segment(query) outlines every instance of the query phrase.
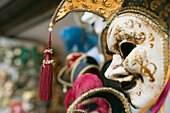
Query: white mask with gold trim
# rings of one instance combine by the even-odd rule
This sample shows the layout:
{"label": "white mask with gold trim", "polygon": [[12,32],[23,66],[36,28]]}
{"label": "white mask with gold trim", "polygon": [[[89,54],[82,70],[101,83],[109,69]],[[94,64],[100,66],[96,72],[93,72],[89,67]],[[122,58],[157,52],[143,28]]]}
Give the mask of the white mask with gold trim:
{"label": "white mask with gold trim", "polygon": [[[137,108],[141,108],[147,105],[161,90],[164,84],[166,75],[167,67],[168,65],[166,60],[165,60],[167,53],[164,53],[168,46],[167,42],[168,36],[164,32],[164,36],[163,36],[159,27],[154,27],[157,25],[151,21],[147,22],[145,17],[138,14],[127,13],[118,16],[113,20],[109,27],[107,34],[107,43],[109,51],[113,52],[113,59],[110,65],[105,73],[106,78],[118,81],[127,85],[121,87],[129,94],[132,105]],[[149,22],[152,24],[150,26]]]}

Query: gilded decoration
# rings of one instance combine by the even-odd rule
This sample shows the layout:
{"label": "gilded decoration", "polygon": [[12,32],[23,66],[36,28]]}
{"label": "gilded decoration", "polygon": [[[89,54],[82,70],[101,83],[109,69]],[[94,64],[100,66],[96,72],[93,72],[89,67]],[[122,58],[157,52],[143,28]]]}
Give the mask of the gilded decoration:
{"label": "gilded decoration", "polygon": [[[129,13],[129,12],[141,14],[147,17],[157,24],[164,32],[168,33],[166,24],[162,21],[165,20],[169,17],[170,9],[170,4],[166,2],[168,1],[166,0],[160,0],[162,1],[154,0],[150,1],[146,0],[124,0],[126,1],[120,0],[63,0],[58,7],[55,12],[51,20],[51,23],[54,24],[65,16],[69,13],[73,11],[80,11],[87,12],[91,12],[100,16],[105,19],[108,23],[108,26],[114,18],[118,15],[124,13]],[[161,7],[164,6],[162,10],[162,7],[161,9],[158,7]]]}
{"label": "gilded decoration", "polygon": [[[148,0],[139,0],[141,1],[137,0],[131,0],[128,4],[129,6],[133,6],[137,3],[138,3],[143,7],[147,9],[149,6],[148,2],[146,1]],[[126,2],[126,1],[125,0],[125,2]]]}
{"label": "gilded decoration", "polygon": [[108,18],[109,15],[117,9],[118,9],[119,6],[120,8],[123,1],[119,0],[63,0],[57,9],[52,18],[51,23],[54,23],[58,21],[68,14],[69,12],[76,11],[85,11],[92,12],[104,18],[104,19]]}
{"label": "gilded decoration", "polygon": [[[138,66],[134,69],[133,70],[137,70],[135,69],[140,68],[140,71],[141,75],[142,75],[146,77],[150,77],[149,81],[152,82],[156,81],[155,80],[154,74],[155,74],[157,70],[157,66],[153,63],[148,61],[146,53],[146,50],[142,50],[144,54],[144,56],[139,55],[141,54],[136,54],[135,56],[135,60],[132,65],[136,65],[137,62],[138,65],[140,66]],[[125,62],[126,65],[129,61],[129,60],[128,58]],[[131,67],[130,69],[127,67],[126,66],[127,69],[132,70]],[[137,51],[138,53],[140,52],[138,51]]]}
{"label": "gilded decoration", "polygon": [[[149,81],[152,82],[156,81],[155,80],[154,76],[153,76],[156,72],[157,68],[155,64],[151,62],[149,62],[145,59],[147,59],[146,56],[146,51],[143,53],[145,53],[145,57],[144,55],[145,60],[143,60],[140,54],[137,54],[135,57],[135,59],[140,66],[141,68],[140,67],[140,72],[142,75],[147,77],[148,75],[150,77]],[[149,67],[153,67],[153,71],[151,73],[151,69],[149,69]],[[145,64],[144,66],[144,62],[148,62]]]}
{"label": "gilded decoration", "polygon": [[158,16],[152,12],[143,8],[138,7],[134,6],[130,6],[123,8],[119,9],[119,13],[113,13],[108,20],[108,26],[114,19],[114,18],[118,16],[119,15],[125,14],[127,13],[131,13],[135,15],[137,15],[137,14],[141,17],[143,18],[140,18],[152,26],[154,26],[150,24],[154,23],[164,32],[168,34],[167,26],[163,20]]}
{"label": "gilded decoration", "polygon": [[167,0],[161,0],[157,1],[159,0],[155,0],[151,2],[150,6],[151,10],[156,11],[154,10],[159,10],[159,6],[160,8],[162,4],[166,4],[164,7],[163,10],[160,10],[159,15],[159,17],[163,19],[164,21],[166,17],[167,19],[169,15],[168,13],[170,13],[170,4],[167,4],[166,3]]}
{"label": "gilded decoration", "polygon": [[[135,28],[133,27],[137,26],[139,28],[142,26],[141,23],[135,22],[131,19],[128,19],[127,22],[125,22],[121,25],[118,24],[115,28],[115,32],[116,31],[114,35],[113,35],[119,43],[120,42],[123,40],[127,40],[132,42],[136,44],[145,44],[149,43],[151,49],[152,48],[153,48],[154,45],[153,45],[152,41],[154,41],[154,37],[153,37],[152,33],[149,33],[149,37],[146,37],[146,33],[143,31],[141,31],[141,32],[137,34]],[[131,30],[126,30],[124,29],[128,28]],[[117,45],[113,45],[114,48]]]}
{"label": "gilded decoration", "polygon": [[157,15],[163,20],[165,20],[169,17],[170,9],[170,2],[169,4],[167,0],[125,0],[123,7],[131,6],[135,6],[139,7],[138,6],[143,8],[147,10],[149,10],[153,12]]}

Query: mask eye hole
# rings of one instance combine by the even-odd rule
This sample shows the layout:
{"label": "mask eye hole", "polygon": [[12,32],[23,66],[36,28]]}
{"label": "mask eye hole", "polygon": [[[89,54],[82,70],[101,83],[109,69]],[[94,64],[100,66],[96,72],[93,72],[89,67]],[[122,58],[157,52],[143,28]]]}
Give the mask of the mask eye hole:
{"label": "mask eye hole", "polygon": [[136,46],[137,45],[131,42],[123,42],[123,44],[122,42],[120,46],[121,52],[121,53],[124,59],[125,59]]}

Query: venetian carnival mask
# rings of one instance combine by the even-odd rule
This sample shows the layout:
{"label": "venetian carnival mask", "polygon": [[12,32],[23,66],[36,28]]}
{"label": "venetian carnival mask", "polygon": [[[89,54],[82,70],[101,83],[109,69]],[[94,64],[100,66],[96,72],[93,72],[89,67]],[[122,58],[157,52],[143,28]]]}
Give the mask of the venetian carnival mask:
{"label": "venetian carnival mask", "polygon": [[57,9],[52,18],[49,26],[51,30],[55,23],[61,19],[70,12],[75,11],[91,12],[102,17],[108,23],[106,28],[103,32],[101,41],[103,49],[105,45],[102,43],[106,41],[106,49],[112,57],[108,57],[112,59],[109,67],[105,72],[104,76],[108,79],[118,82],[120,86],[129,96],[129,101],[133,107],[138,108],[142,108],[150,104],[150,107],[155,103],[165,86],[169,78],[169,74],[167,77],[168,61],[168,32],[167,25],[163,22],[167,20],[170,12],[169,9],[170,4],[167,3],[167,0],[160,1],[154,0],[97,0],[63,0]]}
{"label": "venetian carnival mask", "polygon": [[114,53],[112,59],[113,59],[110,65],[105,73],[105,77],[112,80],[119,81],[125,91],[129,94],[132,105],[138,108],[142,108],[148,103],[159,93],[163,86],[165,81],[166,74],[167,62],[165,59],[167,54],[165,48],[165,47],[169,47],[166,42],[168,37],[165,37],[161,35],[158,27],[154,27],[154,23],[150,24],[141,16],[137,14],[127,13],[118,16],[114,19],[109,27],[107,34],[107,42],[108,48],[110,52]]}

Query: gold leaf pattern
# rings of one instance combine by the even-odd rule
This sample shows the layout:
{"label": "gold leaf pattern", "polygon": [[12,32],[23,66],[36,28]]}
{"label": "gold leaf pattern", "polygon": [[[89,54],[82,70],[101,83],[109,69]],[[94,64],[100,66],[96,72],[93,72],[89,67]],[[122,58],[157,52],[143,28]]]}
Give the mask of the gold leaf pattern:
{"label": "gold leaf pattern", "polygon": [[134,4],[135,3],[129,2],[128,5],[133,6]]}
{"label": "gold leaf pattern", "polygon": [[98,0],[91,0],[92,3],[97,4],[101,1]]}
{"label": "gold leaf pattern", "polygon": [[169,15],[167,14],[170,13],[170,4],[168,4],[165,6],[165,10],[164,10],[159,13],[159,17],[163,19],[164,21],[166,17],[167,19]]}
{"label": "gold leaf pattern", "polygon": [[103,0],[102,4],[106,7],[111,7],[112,5],[112,1],[107,0]]}
{"label": "gold leaf pattern", "polygon": [[96,9],[96,11],[101,13],[102,14],[106,13],[105,12],[105,9],[99,7],[99,8]]}
{"label": "gold leaf pattern", "polygon": [[125,0],[122,6],[124,8],[131,6],[143,8],[144,9],[150,11],[154,13],[158,16],[165,21],[168,19],[170,11],[167,10],[170,10],[170,3],[168,1],[170,0]]}
{"label": "gold leaf pattern", "polygon": [[[131,41],[136,44],[146,44],[150,45],[150,48],[153,48],[154,46],[153,41],[155,41],[155,38],[152,33],[149,33],[149,34],[148,38],[146,34],[144,31],[140,31],[138,34],[134,28],[136,24],[136,27],[137,25],[139,29],[142,25],[142,24],[138,22],[135,22],[131,19],[129,19],[122,24],[120,24],[116,25],[115,30],[116,31],[114,35],[113,33],[113,35],[119,43],[120,42],[123,40],[126,40]],[[123,29],[125,29],[128,28],[132,30],[128,31],[130,30],[127,31]],[[112,46],[115,47],[115,45]]]}
{"label": "gold leaf pattern", "polygon": [[[150,77],[149,81],[152,82],[156,81],[155,80],[154,75],[155,74],[157,70],[157,66],[153,63],[152,62],[148,62],[148,63],[144,65],[145,60],[142,59],[141,55],[137,54],[135,57],[135,59],[140,66],[141,66],[140,71],[141,75],[145,76],[148,77],[146,76]],[[150,68],[149,70],[149,66],[152,66],[153,67],[153,71],[152,73]],[[144,52],[146,53],[146,51]],[[145,55],[146,58],[146,54]]]}
{"label": "gold leaf pattern", "polygon": [[61,19],[69,13],[69,12],[74,11],[86,11],[94,13],[104,18],[105,19],[109,17],[112,12],[118,10],[118,6],[119,8],[123,2],[122,0],[63,0],[54,14],[52,18],[52,22],[50,23],[54,23]]}
{"label": "gold leaf pattern", "polygon": [[88,9],[90,9],[92,6],[89,4],[82,3],[83,8]]}
{"label": "gold leaf pattern", "polygon": [[141,4],[147,9],[149,5],[148,4],[147,0],[144,0],[145,3]]}
{"label": "gold leaf pattern", "polygon": [[71,3],[68,5],[70,10],[73,9],[73,4]]}
{"label": "gold leaf pattern", "polygon": [[161,4],[161,1],[152,1],[150,5],[150,7],[153,11],[157,9]]}

